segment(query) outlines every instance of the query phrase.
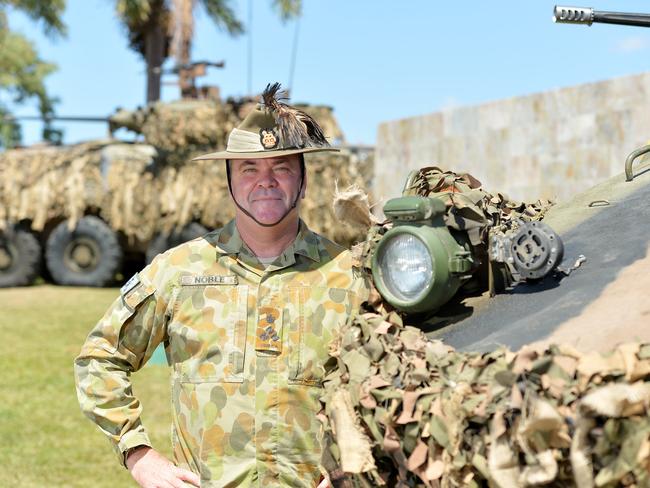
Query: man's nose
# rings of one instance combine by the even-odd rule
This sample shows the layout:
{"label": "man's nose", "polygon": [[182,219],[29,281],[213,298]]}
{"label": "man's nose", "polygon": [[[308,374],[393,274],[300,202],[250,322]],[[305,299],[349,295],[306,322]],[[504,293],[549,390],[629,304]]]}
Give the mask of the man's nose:
{"label": "man's nose", "polygon": [[265,188],[273,188],[278,186],[278,181],[276,180],[272,171],[262,171],[259,176],[259,178],[257,181],[257,186]]}

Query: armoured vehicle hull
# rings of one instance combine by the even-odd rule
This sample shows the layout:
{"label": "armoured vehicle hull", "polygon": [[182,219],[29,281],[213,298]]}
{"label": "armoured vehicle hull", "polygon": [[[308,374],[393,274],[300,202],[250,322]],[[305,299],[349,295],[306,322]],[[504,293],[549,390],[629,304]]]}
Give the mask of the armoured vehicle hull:
{"label": "armoured vehicle hull", "polygon": [[446,311],[448,315],[429,325],[427,329],[431,338],[438,338],[457,349],[469,351],[487,351],[504,344],[514,350],[526,344],[539,341],[545,343],[568,343],[582,350],[606,350],[616,343],[631,341],[650,342],[650,307],[645,299],[650,268],[650,209],[647,204],[650,199],[650,164],[645,163],[635,168],[636,178],[627,182],[624,173],[611,178],[565,203],[551,208],[544,220],[560,233],[564,241],[565,265],[573,265],[582,254],[586,257],[585,263],[568,277],[560,279],[550,276],[540,282],[521,284],[511,291],[492,298],[485,296],[464,299]]}

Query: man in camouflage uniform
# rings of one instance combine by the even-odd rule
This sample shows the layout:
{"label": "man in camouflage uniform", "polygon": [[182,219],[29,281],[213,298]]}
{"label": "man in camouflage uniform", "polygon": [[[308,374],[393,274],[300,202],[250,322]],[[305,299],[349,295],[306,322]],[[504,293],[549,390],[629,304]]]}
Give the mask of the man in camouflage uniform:
{"label": "man in camouflage uniform", "polygon": [[[161,254],[122,288],[121,294],[88,337],[75,364],[79,399],[83,410],[111,440],[120,459],[142,487],[220,486],[316,486],[321,478],[320,459],[320,427],[316,417],[329,344],[352,311],[367,297],[366,283],[352,269],[351,253],[311,232],[299,218],[299,203],[305,192],[304,152],[331,150],[317,124],[305,114],[277,100],[278,84],[266,89],[262,103],[230,135],[226,151],[204,155],[200,159],[227,159],[231,195],[236,206],[236,218],[224,227]],[[141,407],[131,390],[130,373],[143,367],[159,343],[163,343],[172,372],[173,434],[174,464],[153,449],[140,419]]]}

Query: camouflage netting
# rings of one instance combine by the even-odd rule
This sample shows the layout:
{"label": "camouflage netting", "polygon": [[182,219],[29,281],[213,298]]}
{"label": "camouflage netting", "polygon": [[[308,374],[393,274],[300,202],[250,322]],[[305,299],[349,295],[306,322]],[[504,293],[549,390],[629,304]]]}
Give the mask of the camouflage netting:
{"label": "camouflage netting", "polygon": [[397,313],[383,311],[379,300],[369,310],[354,317],[330,351],[338,366],[326,377],[323,400],[325,404],[325,438],[331,443],[323,462],[336,479],[341,470],[351,474],[339,486],[417,486],[440,487],[485,486],[505,487],[546,486],[576,486],[582,488],[598,486],[650,486],[650,344],[629,344],[618,347],[608,355],[584,354],[563,345],[541,350],[525,348],[516,353],[503,349],[484,354],[458,352],[438,341],[429,340],[419,329],[403,325]]}
{"label": "camouflage netting", "polygon": [[100,171],[101,149],[106,146],[107,141],[96,141],[63,148],[57,147],[45,147],[6,151],[0,155],[0,229],[5,228],[9,222],[17,222],[30,219],[33,230],[41,231],[48,221],[59,216],[66,216],[74,222],[84,215],[87,208],[99,208],[103,203],[104,185]]}
{"label": "camouflage netting", "polygon": [[482,189],[481,182],[468,173],[458,173],[443,170],[437,167],[426,167],[421,169],[408,181],[403,196],[415,195],[427,197],[435,195],[445,202],[447,209],[445,224],[452,229],[466,231],[472,245],[486,244],[490,232],[504,232],[515,228],[519,218],[525,221],[541,220],[552,204],[546,200],[539,200],[533,203],[528,203],[511,200],[508,196],[502,193],[490,193]]}
{"label": "camouflage netting", "polygon": [[123,127],[142,135],[147,143],[153,145],[165,159],[165,165],[182,165],[196,155],[225,147],[228,135],[240,120],[236,106],[211,100],[182,100],[169,103],[158,102],[136,111],[120,110],[110,118],[112,130]]}
{"label": "camouflage netting", "polygon": [[[352,317],[330,349],[331,360],[324,384],[322,419],[327,443],[322,462],[336,486],[504,487],[547,486],[588,488],[598,486],[650,486],[650,344],[623,344],[607,355],[583,354],[568,346],[552,346],[546,349],[524,348],[516,353],[503,348],[487,353],[459,352],[437,340],[429,340],[417,326],[418,319],[398,314],[373,288],[368,303]],[[474,246],[485,245],[490,232],[505,232],[517,225],[518,220],[541,219],[549,205],[541,201],[534,204],[515,203],[502,194],[493,195],[481,189],[479,182],[470,176],[427,167],[412,176],[405,194],[441,197],[447,204],[445,223],[452,229],[468,231]],[[365,242],[357,248],[360,268],[370,274],[370,257],[390,223],[371,226]],[[372,222],[367,216],[367,199],[350,190],[348,203],[357,202],[351,213],[357,223]]]}

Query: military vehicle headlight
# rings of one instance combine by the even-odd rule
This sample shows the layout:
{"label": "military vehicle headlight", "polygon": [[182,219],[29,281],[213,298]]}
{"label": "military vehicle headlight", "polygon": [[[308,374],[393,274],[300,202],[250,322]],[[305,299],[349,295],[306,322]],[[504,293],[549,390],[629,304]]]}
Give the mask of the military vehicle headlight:
{"label": "military vehicle headlight", "polygon": [[377,260],[379,276],[389,293],[401,301],[413,303],[424,295],[433,277],[433,260],[424,242],[415,235],[408,233],[398,233],[388,238],[377,251]]}
{"label": "military vehicle headlight", "polygon": [[442,201],[424,197],[407,196],[389,200],[384,208],[384,212],[395,226],[386,232],[376,247],[372,259],[372,269],[373,281],[378,291],[387,302],[397,309],[409,313],[429,313],[436,310],[454,295],[472,267],[474,261],[465,238],[459,233],[454,237],[444,223],[442,217],[446,208]]}

